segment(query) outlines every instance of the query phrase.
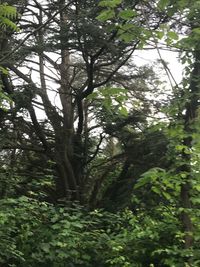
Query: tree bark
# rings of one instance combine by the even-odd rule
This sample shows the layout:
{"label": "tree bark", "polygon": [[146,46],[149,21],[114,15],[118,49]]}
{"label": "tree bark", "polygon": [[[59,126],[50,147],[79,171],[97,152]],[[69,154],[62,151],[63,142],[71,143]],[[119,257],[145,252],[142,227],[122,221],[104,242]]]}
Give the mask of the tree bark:
{"label": "tree bark", "polygon": [[[194,52],[194,63],[193,70],[191,74],[190,88],[189,89],[190,96],[189,100],[186,105],[186,112],[184,120],[184,127],[185,133],[187,137],[183,141],[183,145],[190,149],[192,148],[192,143],[193,139],[192,135],[195,130],[195,120],[198,114],[197,113],[199,105],[200,81],[199,79],[200,75],[200,51],[198,50]],[[188,174],[187,175],[181,187],[181,191],[180,195],[181,205],[184,209],[181,215],[182,224],[183,226],[183,230],[185,234],[185,247],[186,249],[190,248],[193,244],[193,235],[194,229],[193,224],[191,220],[189,212],[192,208],[192,204],[190,199],[191,183],[192,176],[191,163],[191,156],[187,152],[183,150],[182,158],[185,163],[180,170]]]}

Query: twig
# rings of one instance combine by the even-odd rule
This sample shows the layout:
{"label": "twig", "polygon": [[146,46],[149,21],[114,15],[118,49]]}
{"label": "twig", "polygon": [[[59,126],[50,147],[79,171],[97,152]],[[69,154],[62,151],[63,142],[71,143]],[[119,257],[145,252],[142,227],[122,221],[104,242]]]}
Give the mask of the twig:
{"label": "twig", "polygon": [[69,3],[62,8],[61,9],[61,10],[56,11],[45,23],[41,25],[33,31],[32,30],[29,34],[28,33],[25,37],[16,47],[3,57],[0,60],[0,62],[3,62],[10,57],[10,56],[15,54],[18,50],[25,42],[26,41],[28,40],[30,36],[34,35],[35,33],[39,31],[43,28],[50,22],[62,11],[74,2],[72,1],[69,2]]}

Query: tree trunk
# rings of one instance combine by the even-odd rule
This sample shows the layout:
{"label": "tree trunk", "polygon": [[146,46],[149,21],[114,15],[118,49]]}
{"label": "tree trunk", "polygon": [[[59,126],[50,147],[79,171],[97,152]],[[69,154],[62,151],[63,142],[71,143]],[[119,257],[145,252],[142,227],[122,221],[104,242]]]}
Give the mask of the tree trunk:
{"label": "tree trunk", "polygon": [[[190,86],[189,90],[190,94],[190,98],[186,105],[186,114],[184,120],[184,129],[187,136],[184,140],[183,143],[189,150],[192,146],[192,142],[193,140],[192,135],[195,130],[195,120],[198,114],[197,113],[199,105],[200,81],[199,83],[200,71],[200,51],[197,50],[194,55],[194,61],[195,59],[193,70],[191,76]],[[181,171],[187,173],[187,176],[181,187],[180,200],[181,198],[181,205],[184,209],[181,215],[182,224],[185,235],[185,247],[186,249],[190,248],[193,244],[193,234],[194,228],[190,216],[189,211],[192,207],[190,198],[191,184],[192,175],[191,164],[191,156],[187,152],[183,151],[182,156],[183,161],[187,163],[182,166]]]}

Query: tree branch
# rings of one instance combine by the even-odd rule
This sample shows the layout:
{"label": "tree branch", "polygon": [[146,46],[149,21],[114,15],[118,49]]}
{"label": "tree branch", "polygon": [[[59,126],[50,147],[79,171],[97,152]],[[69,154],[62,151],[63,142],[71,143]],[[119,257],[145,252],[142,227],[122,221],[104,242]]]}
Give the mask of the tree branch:
{"label": "tree branch", "polygon": [[63,6],[61,10],[56,11],[45,23],[41,25],[33,31],[28,34],[24,38],[16,47],[4,56],[1,58],[0,59],[1,64],[12,55],[14,55],[18,50],[29,38],[29,37],[33,35],[42,29],[52,21],[60,12],[69,6],[74,2],[72,1],[70,1],[67,5]]}

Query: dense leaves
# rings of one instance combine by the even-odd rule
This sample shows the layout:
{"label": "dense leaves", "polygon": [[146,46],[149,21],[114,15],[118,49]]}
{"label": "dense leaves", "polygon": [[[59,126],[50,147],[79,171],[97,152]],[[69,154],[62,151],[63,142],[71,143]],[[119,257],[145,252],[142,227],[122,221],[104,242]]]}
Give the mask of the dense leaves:
{"label": "dense leaves", "polygon": [[193,266],[198,266],[198,248],[193,251],[185,251],[181,248],[182,244],[182,235],[179,229],[179,222],[177,217],[177,213],[173,206],[170,207],[160,204],[147,213],[141,209],[134,213],[127,209],[122,212],[113,214],[100,210],[95,210],[91,212],[85,211],[80,207],[76,206],[69,208],[58,206],[54,206],[44,202],[39,202],[30,198],[22,197],[18,199],[7,199],[0,201],[1,208],[0,217],[1,229],[0,233],[1,239],[1,246],[0,259],[2,266],[25,266],[29,267],[40,266],[84,266],[88,267],[97,266],[134,266],[138,267],[143,266],[184,266],[185,258],[191,253],[195,253],[195,262]]}
{"label": "dense leaves", "polygon": [[[11,1],[0,5],[0,26],[2,30],[0,34],[0,80],[2,91],[0,95],[0,231],[0,267],[79,267],[110,267],[198,267],[200,263],[200,211],[200,181],[199,94],[200,56],[199,43],[200,35],[199,2],[183,0],[137,1],[122,0],[82,1],[32,1]],[[160,48],[179,51],[182,62],[185,67],[183,83],[178,84],[166,62],[162,59]],[[154,66],[147,65],[138,67],[135,63],[135,53],[140,54],[141,49],[156,49],[159,59]],[[158,67],[159,61],[171,84],[161,82],[161,71]],[[20,26],[20,33],[14,23],[15,19]]]}

